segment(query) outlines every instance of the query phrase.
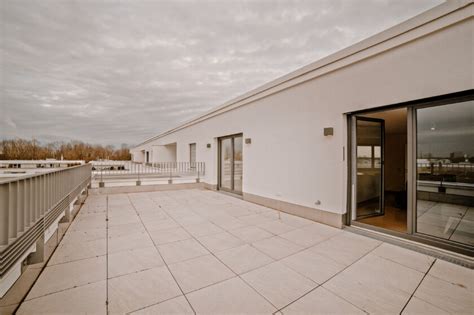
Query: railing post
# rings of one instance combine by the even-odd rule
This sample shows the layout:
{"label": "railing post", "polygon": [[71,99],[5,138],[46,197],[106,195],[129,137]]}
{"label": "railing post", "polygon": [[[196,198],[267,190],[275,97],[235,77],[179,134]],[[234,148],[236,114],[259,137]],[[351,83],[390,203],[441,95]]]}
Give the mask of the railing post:
{"label": "railing post", "polygon": [[172,165],[169,169],[170,175],[170,177],[168,181],[168,184],[172,184],[173,183],[172,176]]}
{"label": "railing post", "polygon": [[17,231],[20,233],[25,231],[25,203],[26,205],[25,198],[25,188],[24,186],[25,182],[24,180],[20,180],[17,182],[18,186],[17,191],[18,195],[17,202]]}
{"label": "railing post", "polygon": [[8,213],[9,211],[8,220],[8,237],[11,238],[16,238],[17,234],[17,213],[18,187],[17,182],[11,182],[9,185],[9,200]]}
{"label": "railing post", "polygon": [[9,208],[9,184],[1,184],[0,187],[0,246],[3,245],[8,245],[8,234],[9,236],[8,226],[9,218],[8,220],[9,211],[8,206]]}
{"label": "railing post", "polygon": [[141,185],[140,174],[140,170],[141,164],[137,165],[139,166],[138,168],[137,177],[136,186],[140,186]]}
{"label": "railing post", "polygon": [[100,170],[100,177],[99,188],[101,188],[105,187],[105,185],[103,181],[103,167],[101,167]]}

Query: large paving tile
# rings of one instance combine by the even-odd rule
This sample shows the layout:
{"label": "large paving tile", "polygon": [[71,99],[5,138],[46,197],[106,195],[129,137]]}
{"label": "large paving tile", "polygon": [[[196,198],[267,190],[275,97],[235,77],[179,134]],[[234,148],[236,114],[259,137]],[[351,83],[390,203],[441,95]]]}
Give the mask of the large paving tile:
{"label": "large paving tile", "polygon": [[279,217],[282,222],[289,225],[299,228],[310,225],[314,223],[315,222],[304,218],[289,214],[282,212],[281,212]]}
{"label": "large paving tile", "polygon": [[327,289],[348,301],[363,310],[369,313],[399,313],[402,309],[420,282],[424,274],[415,270],[372,254],[369,254],[346,269],[322,285]]}
{"label": "large paving tile", "polygon": [[271,221],[278,219],[275,217],[264,216],[263,214],[254,214],[252,215],[251,215],[239,217],[239,220],[248,225],[256,225]]}
{"label": "large paving tile", "polygon": [[335,236],[312,247],[311,250],[318,254],[325,256],[339,263],[341,263],[347,266],[351,264],[374,249],[382,243],[382,242],[363,236],[348,232],[344,232]]}
{"label": "large paving tile", "polygon": [[187,226],[185,228],[189,233],[195,237],[198,237],[210,235],[224,232],[224,230],[219,227],[211,222],[205,222],[203,223]]}
{"label": "large paving tile", "polygon": [[245,245],[233,248],[216,253],[216,256],[227,266],[232,269],[235,273],[240,274],[265,265],[270,263],[274,261],[273,259],[259,251],[250,245],[247,244]]}
{"label": "large paving tile", "polygon": [[122,251],[110,254],[109,253],[108,260],[108,277],[110,278],[148,269],[159,267],[165,265],[161,257],[155,247],[148,247],[146,248],[142,248],[131,250]]}
{"label": "large paving tile", "polygon": [[240,279],[236,277],[188,294],[187,296],[197,314],[271,314],[277,309]]}
{"label": "large paving tile", "polygon": [[109,227],[108,228],[107,233],[109,238],[113,238],[126,236],[132,234],[141,233],[146,232],[146,231],[142,223],[138,222],[140,223],[133,223],[120,225]]}
{"label": "large paving tile", "polygon": [[273,234],[255,226],[248,226],[243,228],[235,229],[228,232],[236,236],[245,242],[252,243],[263,239],[272,237],[274,236]]}
{"label": "large paving tile", "polygon": [[128,224],[137,223],[141,222],[140,219],[135,212],[129,212],[131,213],[117,215],[113,216],[109,216],[108,226],[110,227],[118,225]]}
{"label": "large paving tile", "polygon": [[106,238],[106,230],[102,228],[98,228],[100,229],[93,229],[81,231],[76,231],[68,230],[66,234],[64,236],[61,242],[62,243],[79,243],[84,242],[93,241]]}
{"label": "large paving tile", "polygon": [[285,315],[298,314],[339,314],[367,314],[348,302],[322,287],[318,287],[298,300],[281,310],[281,313]]}
{"label": "large paving tile", "polygon": [[321,242],[327,239],[343,232],[342,230],[322,224],[316,223],[311,224],[297,229],[280,235],[280,237],[284,238],[294,243],[304,247],[309,247]]}
{"label": "large paving tile", "polygon": [[228,232],[224,232],[222,233],[214,234],[202,237],[197,238],[199,242],[200,242],[209,250],[214,253],[220,251],[239,246],[244,244],[244,242],[238,238]]}
{"label": "large paving tile", "polygon": [[276,262],[241,275],[242,278],[251,286],[262,295],[276,307],[279,309],[296,300],[317,286],[316,283],[306,278],[279,262]]}
{"label": "large paving tile", "polygon": [[465,288],[474,293],[474,270],[441,260],[438,259],[430,270],[428,275],[430,275]]}
{"label": "large paving tile", "polygon": [[23,302],[16,314],[69,314],[73,313],[80,314],[106,314],[106,285],[105,281],[98,282],[73,288]]}
{"label": "large paving tile", "polygon": [[253,212],[248,209],[244,207],[238,206],[232,206],[227,209],[226,208],[226,213],[230,215],[238,218],[239,217],[254,214],[254,212]]}
{"label": "large paving tile", "polygon": [[190,315],[194,314],[193,310],[184,296],[178,296],[180,297],[173,298],[160,303],[145,308],[138,311],[133,312],[130,314],[138,315],[142,315],[169,314]]}
{"label": "large paving tile", "polygon": [[252,245],[264,253],[273,258],[278,260],[285,257],[295,253],[303,249],[304,248],[280,237],[276,236],[271,238],[261,240],[253,243]]}
{"label": "large paving tile", "polygon": [[157,209],[152,209],[150,210],[146,210],[140,211],[139,209],[138,214],[139,216],[143,222],[150,221],[155,221],[169,219],[169,217],[164,211]]}
{"label": "large paving tile", "polygon": [[303,251],[287,257],[281,260],[282,263],[301,274],[319,284],[321,284],[345,268],[346,266],[331,259],[325,256],[315,253],[309,249]]}
{"label": "large paving tile", "polygon": [[436,258],[426,255],[394,245],[384,243],[371,252],[374,254],[381,257],[395,262],[419,271],[425,273],[429,268]]}
{"label": "large paving tile", "polygon": [[449,313],[441,309],[418,298],[414,296],[413,296],[403,311],[402,314],[411,315],[445,315],[449,314]]}
{"label": "large paving tile", "polygon": [[206,218],[202,217],[193,213],[192,214],[188,214],[184,216],[180,217],[176,217],[175,220],[180,224],[185,227],[191,226],[194,225],[203,224],[207,222],[208,222]]}
{"label": "large paving tile", "polygon": [[179,288],[167,268],[163,266],[155,268],[110,279],[108,280],[109,310],[112,314],[122,313],[120,314],[131,312],[181,295]]}
{"label": "large paving tile", "polygon": [[187,293],[235,276],[234,273],[212,255],[208,255],[170,265],[169,266],[170,270],[183,291]]}
{"label": "large paving tile", "polygon": [[273,234],[278,235],[289,232],[296,229],[295,227],[284,223],[280,220],[274,220],[268,222],[262,223],[258,225],[257,226]]}
{"label": "large paving tile", "polygon": [[144,219],[143,224],[149,232],[157,230],[165,230],[179,227],[179,224],[177,223],[172,219],[166,218],[168,219],[152,220],[145,220]]}
{"label": "large paving tile", "polygon": [[98,257],[87,259],[61,264],[46,267],[28,295],[27,300],[42,296],[67,289],[103,280],[106,278],[106,260],[105,256]]}
{"label": "large paving tile", "polygon": [[150,231],[149,233],[155,244],[160,245],[170,243],[187,239],[191,238],[191,234],[190,236],[183,228],[179,227],[180,228],[174,228],[163,230],[158,230]]}
{"label": "large paving tile", "polygon": [[225,230],[231,230],[236,229],[247,226],[247,224],[229,215],[219,215],[221,216],[211,218],[212,222],[217,225],[221,228]]}
{"label": "large paving tile", "polygon": [[105,214],[100,213],[100,214],[87,215],[87,216],[80,217],[78,216],[73,222],[70,227],[71,231],[83,231],[93,229],[99,229],[97,228],[105,229],[106,225],[106,218]]}
{"label": "large paving tile", "polygon": [[108,242],[108,254],[112,253],[125,250],[129,250],[136,249],[140,248],[153,247],[154,245],[147,232],[143,231],[117,237],[109,237]]}
{"label": "large paving tile", "polygon": [[75,242],[65,241],[61,242],[48,263],[48,265],[52,265],[62,263],[104,255],[106,254],[106,238],[88,241],[80,242],[73,241]]}
{"label": "large paving tile", "polygon": [[414,296],[436,307],[453,314],[471,314],[474,309],[474,295],[473,291],[456,283],[448,282],[432,276],[428,274],[416,291]]}
{"label": "large paving tile", "polygon": [[201,244],[194,239],[186,239],[188,240],[179,241],[157,246],[160,252],[167,264],[172,264],[178,262],[205,255],[210,254],[208,250],[204,248]]}

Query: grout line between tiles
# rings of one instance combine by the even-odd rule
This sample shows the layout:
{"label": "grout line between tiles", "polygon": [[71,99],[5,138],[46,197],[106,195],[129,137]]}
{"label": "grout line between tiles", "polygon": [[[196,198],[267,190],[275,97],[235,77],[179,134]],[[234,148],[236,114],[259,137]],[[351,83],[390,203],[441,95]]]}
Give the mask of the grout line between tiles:
{"label": "grout line between tiles", "polygon": [[[141,217],[140,217],[138,212],[132,200],[129,195],[127,193],[127,197],[135,211],[147,233],[154,245],[156,250],[160,256],[166,267],[169,273],[175,282],[177,286],[188,303],[192,310],[195,315],[197,313],[196,312],[186,296],[183,290],[175,277],[171,271],[168,265],[164,259],[160,251],[159,250],[157,245],[151,236]],[[147,194],[146,196],[151,200],[148,196]]]}
{"label": "grout line between tiles", "polygon": [[[240,275],[236,273],[220,259],[211,251],[203,244],[196,238],[195,239],[196,241],[210,251],[210,254],[227,268],[246,284],[255,292],[265,300],[276,309],[279,309],[274,304],[270,302],[267,298],[260,293],[254,288],[245,281]],[[223,282],[233,278],[229,278],[213,284],[209,285],[210,286],[215,285],[221,282]],[[204,289],[206,287],[204,287],[196,290],[196,291]],[[182,225],[177,222],[180,225],[185,229]],[[167,212],[164,208],[163,211]],[[191,211],[195,213],[193,210],[189,210]],[[188,292],[187,294],[188,294],[192,292]]]}
{"label": "grout line between tiles", "polygon": [[323,287],[323,288],[329,291],[333,294],[344,300],[355,307],[368,314],[368,312],[362,309],[348,300],[325,287],[324,288],[323,285],[344,271],[365,257],[372,252],[377,248],[383,244],[383,241],[371,250],[366,253],[350,264],[320,284],[315,288],[309,291],[305,294],[294,301],[279,309],[277,310],[280,311],[307,295],[315,290],[319,287]]}
{"label": "grout line between tiles", "polygon": [[436,258],[431,264],[430,266],[418,284],[401,310],[399,314],[402,314],[405,309],[411,300],[417,290],[424,280],[435,263],[436,262]]}

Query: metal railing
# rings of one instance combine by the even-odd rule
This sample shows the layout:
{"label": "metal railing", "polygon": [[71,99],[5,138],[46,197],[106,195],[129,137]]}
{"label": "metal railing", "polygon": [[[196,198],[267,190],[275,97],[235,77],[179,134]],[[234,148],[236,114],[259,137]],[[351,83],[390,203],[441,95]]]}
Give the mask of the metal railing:
{"label": "metal railing", "polygon": [[108,178],[123,178],[136,179],[139,181],[144,178],[169,178],[171,179],[177,177],[194,177],[199,178],[205,175],[205,162],[168,162],[146,163],[137,163],[129,161],[111,161],[108,163],[105,161],[96,162],[92,162],[94,179],[102,181]]}
{"label": "metal railing", "polygon": [[427,171],[434,171],[432,170],[438,171],[440,170],[444,171],[465,172],[474,172],[474,163],[446,163],[436,162],[428,163],[424,162],[422,163],[417,163],[417,167],[420,169],[423,169]]}
{"label": "metal railing", "polygon": [[44,235],[44,231],[58,218],[65,209],[69,209],[70,203],[90,184],[92,165],[87,164],[73,167],[0,181],[0,277],[20,257],[35,243],[37,239]]}

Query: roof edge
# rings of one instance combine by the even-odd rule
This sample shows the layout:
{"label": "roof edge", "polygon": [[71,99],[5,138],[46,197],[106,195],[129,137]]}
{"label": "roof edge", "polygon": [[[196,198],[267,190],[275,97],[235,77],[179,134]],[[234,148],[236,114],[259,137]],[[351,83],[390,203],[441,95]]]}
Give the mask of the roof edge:
{"label": "roof edge", "polygon": [[[131,149],[134,149],[182,129],[191,125],[220,114],[230,110],[229,107],[250,98],[290,81],[328,65],[338,61],[393,38],[439,18],[473,4],[474,0],[449,0],[444,3],[440,4],[409,19],[349,46],[309,64],[251,90],[224,103],[198,116],[184,122],[175,127],[150,138],[136,145]],[[246,105],[242,104],[234,108]]]}

